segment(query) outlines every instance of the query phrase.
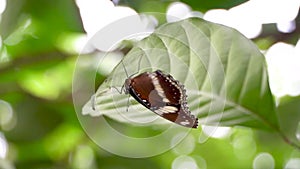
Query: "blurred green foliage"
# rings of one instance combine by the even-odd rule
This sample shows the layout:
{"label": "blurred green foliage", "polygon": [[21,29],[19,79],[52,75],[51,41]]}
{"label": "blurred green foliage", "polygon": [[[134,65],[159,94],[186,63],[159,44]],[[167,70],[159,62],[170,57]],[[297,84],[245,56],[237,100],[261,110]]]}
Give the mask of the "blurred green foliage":
{"label": "blurred green foliage", "polygon": [[[0,160],[0,168],[16,168],[20,169],[51,168],[98,168],[113,169],[120,168],[124,169],[141,168],[157,169],[162,168],[171,168],[173,161],[180,156],[187,155],[194,158],[197,164],[202,168],[251,168],[255,156],[261,152],[268,152],[273,156],[276,168],[282,168],[289,158],[300,158],[300,153],[289,145],[284,143],[275,133],[270,133],[243,128],[234,128],[228,137],[221,139],[212,138],[204,143],[198,143],[199,131],[192,131],[191,136],[195,141],[195,147],[190,154],[179,154],[172,150],[152,158],[134,159],[116,156],[100,148],[86,136],[80,125],[73,107],[72,98],[72,76],[77,54],[70,50],[72,41],[68,46],[68,40],[84,33],[79,11],[74,1],[68,0],[54,0],[50,1],[30,0],[7,0],[7,6],[5,12],[1,15],[0,26],[0,34],[2,41],[0,52],[0,102],[0,118],[0,129],[8,144],[8,151],[5,158]],[[121,0],[120,4],[127,5],[139,12],[165,12],[168,4],[174,1]],[[215,8],[229,8],[245,1],[242,0],[210,1],[201,1],[183,0],[195,10],[205,11]],[[282,122],[288,128],[290,117],[283,114],[290,112],[292,116],[299,115],[299,98],[287,100],[281,108]],[[136,136],[142,136],[146,133],[135,133],[135,127],[122,125],[123,130]],[[97,75],[97,83],[104,81],[103,75]],[[151,133],[156,134],[157,130]]]}

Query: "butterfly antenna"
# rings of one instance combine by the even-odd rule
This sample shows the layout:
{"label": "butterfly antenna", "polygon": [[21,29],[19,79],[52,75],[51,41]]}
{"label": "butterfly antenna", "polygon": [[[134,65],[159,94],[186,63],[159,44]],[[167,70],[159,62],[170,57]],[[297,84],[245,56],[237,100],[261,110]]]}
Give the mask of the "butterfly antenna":
{"label": "butterfly antenna", "polygon": [[114,88],[119,94],[122,94],[123,88],[124,84],[121,89],[120,91],[117,87],[113,86],[110,86],[110,88]]}
{"label": "butterfly antenna", "polygon": [[128,74],[128,73],[122,60],[121,62],[122,64],[125,72],[126,74],[127,79],[129,77]]}

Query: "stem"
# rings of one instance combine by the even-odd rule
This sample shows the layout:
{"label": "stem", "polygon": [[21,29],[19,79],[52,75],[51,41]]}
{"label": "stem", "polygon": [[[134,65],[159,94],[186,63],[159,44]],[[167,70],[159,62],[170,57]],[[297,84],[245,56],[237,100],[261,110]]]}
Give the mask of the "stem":
{"label": "stem", "polygon": [[296,143],[291,140],[280,131],[278,131],[278,132],[285,142],[295,148],[299,150],[297,151],[300,151],[300,145]]}

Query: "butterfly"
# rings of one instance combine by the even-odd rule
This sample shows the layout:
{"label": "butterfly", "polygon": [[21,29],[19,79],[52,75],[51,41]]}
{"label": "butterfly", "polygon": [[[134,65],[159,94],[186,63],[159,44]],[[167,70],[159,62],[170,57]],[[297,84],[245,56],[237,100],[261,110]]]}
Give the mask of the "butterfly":
{"label": "butterfly", "polygon": [[157,70],[153,72],[145,72],[138,75],[134,77],[130,77],[126,79],[124,84],[125,94],[130,94],[134,99],[147,108],[153,112],[166,119],[180,125],[191,128],[197,128],[198,124],[198,119],[193,115],[191,113],[187,104],[186,97],[187,99],[186,91],[183,86],[180,82],[176,80],[169,74],[164,74],[161,70]]}

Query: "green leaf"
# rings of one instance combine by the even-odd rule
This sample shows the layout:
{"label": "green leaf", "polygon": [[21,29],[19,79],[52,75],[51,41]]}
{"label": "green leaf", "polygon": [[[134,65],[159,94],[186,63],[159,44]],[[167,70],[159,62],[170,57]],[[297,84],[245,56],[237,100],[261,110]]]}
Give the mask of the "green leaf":
{"label": "green leaf", "polygon": [[[192,18],[177,22],[165,24],[148,37],[142,40],[127,54],[119,65],[114,70],[108,78],[106,82],[100,86],[95,96],[96,99],[86,104],[83,110],[83,114],[89,114],[93,116],[104,114],[113,118],[121,122],[133,123],[131,121],[144,122],[155,119],[156,115],[145,108],[130,97],[130,104],[128,107],[127,100],[128,96],[118,93],[115,88],[121,89],[127,76],[126,72],[130,75],[136,75],[137,71],[141,72],[148,71],[162,70],[166,73],[170,74],[184,85],[187,90],[188,100],[188,104],[192,113],[196,115],[199,119],[200,124],[209,125],[232,126],[237,125],[268,129],[278,130],[278,122],[274,108],[274,102],[269,87],[265,61],[264,57],[253,43],[234,29],[197,18]],[[166,123],[167,120],[161,119],[154,121],[160,123]],[[91,104],[95,104],[96,111],[91,110]],[[120,116],[121,111],[126,117]],[[125,65],[126,73],[124,70],[123,63]],[[129,122],[128,119],[134,119]],[[128,112],[125,110],[129,108]]]}
{"label": "green leaf", "polygon": [[300,96],[296,97],[285,97],[280,100],[280,103],[278,107],[278,114],[281,132],[284,133],[284,137],[294,144],[298,145],[299,148],[300,144]]}

